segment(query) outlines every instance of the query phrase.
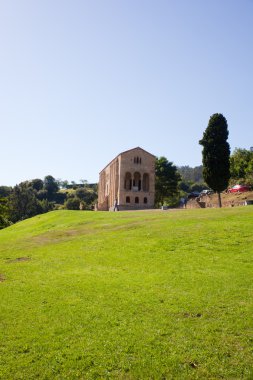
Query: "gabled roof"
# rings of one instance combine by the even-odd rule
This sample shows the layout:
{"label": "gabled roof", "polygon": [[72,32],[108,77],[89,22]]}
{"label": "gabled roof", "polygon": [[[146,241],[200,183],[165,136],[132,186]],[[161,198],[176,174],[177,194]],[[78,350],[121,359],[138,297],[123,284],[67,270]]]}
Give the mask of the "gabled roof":
{"label": "gabled roof", "polygon": [[136,147],[131,149],[130,149],[126,151],[120,153],[117,157],[123,154],[134,150],[139,149],[148,154],[154,157],[157,157],[152,154],[148,152],[142,148],[140,147]]}
{"label": "gabled roof", "polygon": [[137,149],[139,149],[146,153],[146,154],[150,154],[149,155],[154,157],[155,158],[157,157],[152,154],[143,149],[144,148],[139,147],[135,147],[135,148],[130,149],[122,152],[120,153],[105,166],[99,173],[99,174],[103,171],[116,159],[123,154],[133,151]]}

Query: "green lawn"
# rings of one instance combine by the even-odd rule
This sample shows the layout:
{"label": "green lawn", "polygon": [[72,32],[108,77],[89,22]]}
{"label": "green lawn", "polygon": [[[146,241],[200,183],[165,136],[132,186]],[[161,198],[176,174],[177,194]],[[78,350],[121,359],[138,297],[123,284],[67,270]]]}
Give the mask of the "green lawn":
{"label": "green lawn", "polygon": [[253,206],[239,208],[198,210],[125,212],[114,213],[100,212],[56,211],[21,222],[0,232],[0,379],[177,379],[253,379],[252,365],[253,355]]}

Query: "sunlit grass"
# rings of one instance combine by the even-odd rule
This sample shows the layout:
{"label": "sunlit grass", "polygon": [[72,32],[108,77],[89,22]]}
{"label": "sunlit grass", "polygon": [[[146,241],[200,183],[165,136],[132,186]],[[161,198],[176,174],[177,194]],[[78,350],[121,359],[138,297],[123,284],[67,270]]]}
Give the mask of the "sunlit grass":
{"label": "sunlit grass", "polygon": [[250,379],[251,373],[253,339],[252,328],[252,312],[253,206],[232,209],[210,210],[155,211],[107,213],[64,211],[52,212],[17,224],[0,232],[0,379],[204,379]]}

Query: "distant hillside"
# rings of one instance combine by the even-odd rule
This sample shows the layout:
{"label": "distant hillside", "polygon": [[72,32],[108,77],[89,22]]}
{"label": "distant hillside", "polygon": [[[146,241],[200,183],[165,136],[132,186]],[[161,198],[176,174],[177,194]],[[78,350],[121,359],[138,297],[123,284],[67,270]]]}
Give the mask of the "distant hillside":
{"label": "distant hillside", "polygon": [[193,168],[188,166],[183,166],[177,167],[178,170],[181,176],[183,181],[187,182],[198,183],[203,183],[204,181],[202,171],[203,173],[203,166],[201,165]]}

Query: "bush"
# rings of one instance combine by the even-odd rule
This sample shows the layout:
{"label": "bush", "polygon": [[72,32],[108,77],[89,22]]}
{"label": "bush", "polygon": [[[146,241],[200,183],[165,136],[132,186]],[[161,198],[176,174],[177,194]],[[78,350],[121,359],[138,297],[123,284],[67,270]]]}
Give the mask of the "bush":
{"label": "bush", "polygon": [[11,225],[11,222],[6,218],[1,215],[0,216],[0,229],[6,228],[7,227]]}
{"label": "bush", "polygon": [[64,203],[65,209],[72,210],[79,210],[80,208],[80,200],[76,198],[68,198],[65,203],[65,205]]}

